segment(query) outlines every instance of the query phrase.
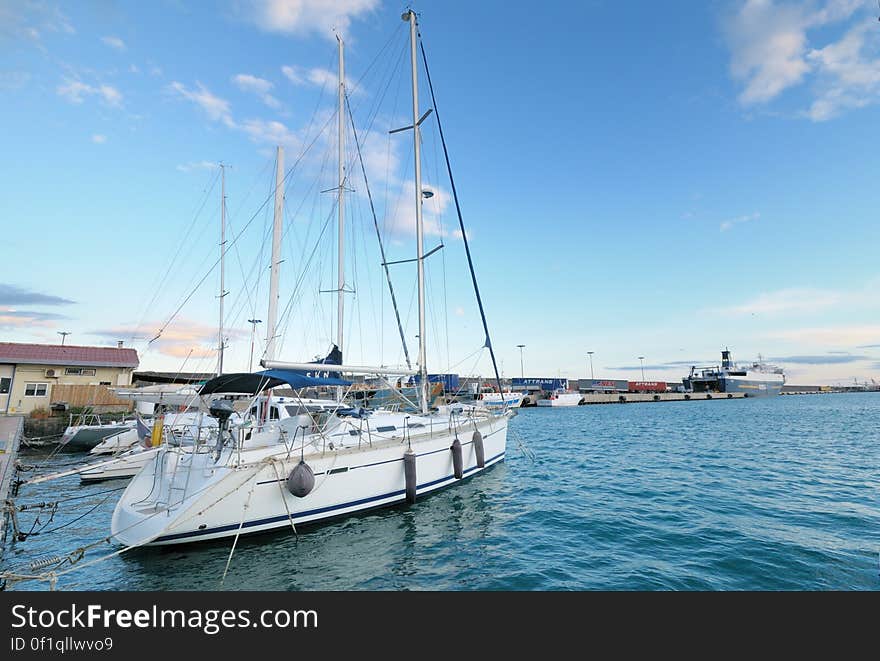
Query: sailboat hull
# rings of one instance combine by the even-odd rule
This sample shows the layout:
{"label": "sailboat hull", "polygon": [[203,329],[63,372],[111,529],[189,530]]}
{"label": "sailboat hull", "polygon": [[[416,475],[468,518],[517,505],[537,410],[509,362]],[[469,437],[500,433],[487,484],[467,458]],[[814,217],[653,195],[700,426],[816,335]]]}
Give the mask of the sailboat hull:
{"label": "sailboat hull", "polygon": [[[207,453],[162,452],[134,478],[120,500],[113,515],[112,534],[117,541],[129,545],[168,545],[215,539],[314,523],[377,508],[406,502],[404,454],[410,444],[416,455],[417,497],[451,486],[504,460],[509,415],[501,415],[469,423],[456,429],[462,448],[463,470],[461,479],[455,478],[451,446],[456,434],[447,430],[411,437],[410,443],[395,439],[375,441],[371,448],[362,441],[361,446],[307,453],[303,457],[316,476],[313,490],[303,498],[294,497],[286,488],[287,477],[300,460],[300,452],[279,454],[276,448],[237,466],[223,466]],[[473,431],[481,432],[485,461],[483,466],[478,466]]]}

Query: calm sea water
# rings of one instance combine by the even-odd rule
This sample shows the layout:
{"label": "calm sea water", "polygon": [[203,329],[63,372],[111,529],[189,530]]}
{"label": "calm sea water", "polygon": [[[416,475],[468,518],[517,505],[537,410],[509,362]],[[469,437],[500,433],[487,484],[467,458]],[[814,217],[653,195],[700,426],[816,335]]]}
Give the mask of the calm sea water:
{"label": "calm sea water", "polygon": [[[285,590],[566,590],[602,589],[655,590],[812,590],[880,589],[880,423],[880,392],[723,401],[591,406],[563,409],[526,409],[511,422],[507,461],[451,489],[420,500],[415,506],[388,509],[304,530],[297,540],[288,531],[241,538],[222,589]],[[70,574],[59,580],[59,589],[137,590],[218,589],[231,544],[231,540],[164,549],[139,549]],[[106,536],[119,482],[80,487],[77,477],[57,482],[22,489],[19,503],[69,498],[46,529],[67,526],[14,544],[7,541],[0,567],[25,568],[32,559],[64,552]],[[23,461],[58,466],[72,460],[69,454],[46,460],[46,452],[26,451]],[[41,583],[19,583],[9,589],[46,589]],[[29,529],[34,516],[24,512],[21,525]],[[521,452],[518,440],[534,454],[534,459]],[[114,550],[105,545],[86,557]]]}

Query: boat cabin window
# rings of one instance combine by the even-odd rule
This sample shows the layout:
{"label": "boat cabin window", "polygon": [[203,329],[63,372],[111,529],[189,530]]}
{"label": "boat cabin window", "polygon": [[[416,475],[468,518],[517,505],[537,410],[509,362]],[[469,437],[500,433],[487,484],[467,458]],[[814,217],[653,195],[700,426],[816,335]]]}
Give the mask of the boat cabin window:
{"label": "boat cabin window", "polygon": [[[269,413],[269,420],[280,420],[280,414],[277,407],[271,406]],[[259,407],[255,406],[250,409],[250,414],[253,418],[257,418],[259,414]]]}

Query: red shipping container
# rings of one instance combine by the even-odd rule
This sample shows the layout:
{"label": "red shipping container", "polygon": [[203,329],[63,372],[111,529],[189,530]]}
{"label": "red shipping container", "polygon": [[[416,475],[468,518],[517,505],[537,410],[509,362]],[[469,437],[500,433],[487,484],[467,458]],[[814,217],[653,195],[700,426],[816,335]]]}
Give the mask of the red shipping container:
{"label": "red shipping container", "polygon": [[628,382],[628,392],[667,392],[667,383],[659,381],[632,381]]}

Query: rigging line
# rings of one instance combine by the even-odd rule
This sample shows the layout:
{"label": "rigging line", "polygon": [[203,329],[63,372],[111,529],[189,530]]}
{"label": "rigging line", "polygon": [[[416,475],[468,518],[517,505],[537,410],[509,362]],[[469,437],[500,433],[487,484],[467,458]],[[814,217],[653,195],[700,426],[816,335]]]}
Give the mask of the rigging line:
{"label": "rigging line", "polygon": [[[365,124],[366,128],[364,132],[364,144],[372,132],[373,125],[377,119],[382,103],[390,90],[394,75],[401,67],[404,56],[407,50],[407,45],[404,43],[395,65],[389,66],[389,74],[386,82],[371,111],[367,114],[368,120]],[[398,97],[399,95],[399,90],[402,77],[398,76]],[[390,144],[390,137],[387,142]]]}
{"label": "rigging line", "polygon": [[178,245],[178,247],[158,285],[154,287],[154,291],[153,296],[145,307],[140,321],[135,327],[133,332],[129,340],[130,344],[133,341],[144,322],[149,311],[159,295],[177,259],[194,227],[196,222],[215,187],[220,175],[219,169],[217,169],[208,188],[206,188],[204,196],[199,206],[184,235],[184,239]]}
{"label": "rigging line", "polygon": [[[250,282],[250,275],[253,271],[253,266],[248,276],[245,275],[243,263],[238,245],[235,245],[235,252],[237,260],[243,280],[242,287],[231,306],[230,312],[237,307],[239,300],[243,295],[247,296],[248,302],[252,302],[251,307],[253,310],[253,299],[248,282]],[[269,160],[265,165],[252,184],[250,189],[244,198],[240,203],[238,208],[235,213],[231,215],[227,214],[227,223],[230,233],[234,233],[231,221],[231,216],[237,216],[246,201],[252,193],[257,183],[265,174],[267,167],[273,161]],[[230,318],[235,319],[231,314],[227,314],[225,321]],[[269,210],[267,205],[266,210]]]}
{"label": "rigging line", "polygon": [[[213,237],[207,241],[205,237],[209,229],[213,235],[214,228],[213,221],[203,226],[199,235],[188,242],[188,249],[184,256],[189,262],[186,266],[196,265],[188,275],[187,284],[180,291],[186,292],[189,288],[196,280],[198,276],[209,263],[211,259],[215,259],[214,246],[217,245]],[[203,245],[211,245],[211,250],[204,253],[199,263],[195,264],[195,256],[191,257],[194,246],[201,246]],[[215,218],[220,216],[220,205],[218,204],[214,213]],[[146,349],[150,349],[150,344],[148,341]],[[181,294],[177,300],[183,297]]]}
{"label": "rigging line", "polygon": [[[295,257],[300,258],[294,263],[303,264],[312,262],[310,257],[307,262],[306,256],[308,248],[311,244],[310,238],[313,224],[309,223],[301,245],[297,240],[297,233],[293,232],[295,219],[303,208],[308,198],[312,200],[311,216],[317,215],[316,208],[319,204],[320,196],[314,194],[326,170],[329,153],[329,149],[325,154],[319,174],[309,187],[306,195],[301,196],[300,204],[294,213],[285,212],[291,218],[285,226],[282,239],[286,238],[289,232],[293,239],[288,245],[291,262]],[[292,317],[289,313],[295,301],[300,300],[305,292],[299,292],[299,299],[297,299],[297,292],[309,269],[304,265],[295,282],[295,288],[292,292],[284,309],[279,316],[279,326],[281,330],[278,336],[282,339],[278,346],[279,352],[283,349],[283,339],[287,333]],[[308,344],[305,338],[308,332],[305,328],[304,331],[303,346]],[[295,254],[294,247],[300,250],[299,255]],[[315,244],[313,251],[320,245],[320,241]],[[331,216],[335,209],[334,205],[331,210]],[[312,317],[317,319],[317,314]],[[321,289],[318,285],[315,289]],[[323,236],[323,229],[320,235]],[[289,244],[296,243],[296,246]]]}
{"label": "rigging line", "polygon": [[361,82],[363,82],[375,64],[379,61],[381,57],[393,42],[397,41],[398,34],[404,30],[404,25],[400,24],[391,34],[388,39],[369,64],[364,70],[360,77],[354,82],[352,89],[359,90]]}
{"label": "rigging line", "polygon": [[[443,313],[446,309],[446,274],[445,269],[438,271],[430,261],[426,261],[425,265],[426,283],[426,298],[430,303],[428,307],[432,332],[430,336],[432,345],[431,350],[436,352],[438,357],[443,355],[443,340],[446,336],[448,350],[448,336],[441,335],[438,331],[441,315],[437,308],[435,293],[442,285],[444,305],[440,307]],[[424,214],[433,214],[436,218],[435,229],[440,241],[440,247],[446,244],[445,229],[438,195],[437,195],[423,203]],[[428,174],[423,179],[423,183],[434,181],[433,188],[438,188],[439,177],[436,166],[437,153],[436,146],[433,141],[425,144],[425,154],[430,149],[434,156],[434,169],[431,171],[431,163],[425,162],[424,172]],[[437,250],[435,249],[423,255],[423,259]],[[445,255],[443,255],[443,263],[445,267]],[[440,277],[440,284],[436,283]],[[437,362],[442,363],[438,358]]]}
{"label": "rigging line", "polygon": [[112,496],[111,494],[107,496],[93,507],[79,516],[63,524],[51,529],[47,530],[43,528],[32,535],[43,535],[58,531],[71,525],[79,521],[98,509],[100,507],[107,503]]}
{"label": "rigging line", "polygon": [[460,228],[474,290],[480,312],[485,335],[485,345],[489,350],[499,392],[503,392],[496,359],[492,345],[484,308],[477,281],[468,241],[452,171],[451,164],[439,114],[431,78],[428,67],[424,45],[419,32],[419,42],[427,80],[438,127],[440,137],[448,172]]}
{"label": "rigging line", "polygon": [[[243,264],[239,261],[243,279],[242,288],[240,288],[225,318],[228,327],[245,322],[243,317],[247,314],[246,309],[250,309],[251,319],[256,317],[256,299],[258,295],[260,280],[260,273],[254,274],[262,260],[260,256],[253,261],[247,274],[244,273]],[[261,256],[267,237],[263,237],[261,244]]]}
{"label": "rigging line", "polygon": [[295,284],[294,289],[289,299],[281,316],[285,318],[302,283],[305,278],[308,267],[321,243],[321,240],[335,212],[335,202],[327,217],[312,251],[304,267],[301,275]]}
{"label": "rigging line", "polygon": [[[391,116],[395,114],[400,95],[400,90],[403,78],[398,73],[402,65],[406,45],[401,43],[401,48],[396,62],[392,64],[389,61],[388,76],[388,83],[380,99],[384,101],[386,94],[391,90],[392,82],[397,78],[397,87],[393,99]],[[383,232],[387,226],[389,190],[391,179],[391,165],[392,145],[391,136],[386,134],[385,139],[385,164],[383,202],[383,217],[382,226]],[[382,306],[381,314],[382,324],[380,330],[380,357],[384,364],[385,346],[385,336],[384,332],[385,318],[384,297],[380,298]],[[378,108],[376,114],[378,117]]]}
{"label": "rigging line", "polygon": [[[177,316],[186,304],[204,283],[214,270],[219,264],[221,258],[216,259],[212,266],[199,281],[157,333],[148,343],[148,345],[159,339],[164,331]],[[227,245],[222,254],[223,257],[232,246],[236,244],[240,238],[255,219],[272,198],[274,194],[274,186],[272,195],[268,196],[258,208],[241,230]],[[282,187],[286,184],[287,179],[291,176],[297,167],[317,141],[321,133],[320,131],[312,141],[298,157],[294,164],[289,168],[282,181]],[[329,118],[325,125],[329,123]]]}
{"label": "rigging line", "polygon": [[394,290],[379,226],[373,200],[368,181],[360,145],[348,97],[346,93],[346,105],[348,109],[359,161],[364,180],[374,227],[376,231],[381,257],[392,302],[406,362],[407,368],[411,370],[411,362]]}
{"label": "rigging line", "polygon": [[[288,171],[283,179],[282,186],[287,186],[292,179],[292,174],[312,148],[323,133],[323,129],[315,135],[315,136]],[[236,246],[239,240],[256,217],[260,214],[260,210],[266,207],[268,201],[274,196],[274,185],[267,198],[234,239],[228,244],[224,254],[225,255],[231,247]],[[160,332],[152,339],[148,345],[158,338],[167,326],[176,316],[189,299],[201,286],[219,262],[218,258],[214,264],[194,289],[178,308],[172,316],[160,330]],[[324,129],[327,126],[332,118],[330,118],[325,122]]]}
{"label": "rigging line", "polygon": [[[257,268],[256,282],[251,302],[251,319],[256,319],[257,310],[256,301],[259,296],[263,278],[260,267],[264,262],[265,254],[267,243],[269,211],[268,205],[264,210],[263,226],[261,236],[260,248],[253,268]],[[273,170],[277,169],[277,154],[273,160],[276,164]],[[255,328],[251,331],[255,335]],[[270,189],[272,185],[270,179]]]}
{"label": "rigging line", "polygon": [[[323,85],[313,108],[305,134],[308,135],[315,123],[319,110],[322,105],[326,86]],[[285,225],[284,231],[282,235],[282,242],[286,236],[288,229],[292,228],[294,220],[305,203],[307,196],[303,194],[299,207],[295,213],[291,214],[287,208],[285,208],[285,216],[290,218],[289,225]],[[280,333],[275,333],[280,339],[278,348],[279,352],[283,347],[283,338],[286,333],[287,323],[282,316],[279,318],[277,327],[284,323],[284,330]],[[324,128],[325,130],[333,118],[331,116],[319,133],[319,135],[323,135]],[[287,189],[292,184],[292,180],[285,188],[285,198],[291,197],[287,194]],[[303,243],[302,251],[304,255],[307,238]],[[291,256],[294,256],[292,245],[290,251]],[[315,187],[315,181],[309,189],[310,190]],[[265,351],[265,346],[262,347],[261,354]],[[324,167],[322,164],[321,172],[323,175]],[[293,234],[295,240],[297,234]],[[266,234],[264,227],[264,235]]]}
{"label": "rigging line", "polygon": [[[443,297],[443,317],[445,329],[446,359],[448,365],[451,361],[449,323],[448,288],[448,278],[446,252],[445,250],[441,252]],[[443,216],[438,198],[436,197],[431,200],[437,209],[438,223],[438,227],[440,234],[440,243],[445,245],[447,236],[445,234],[446,227],[443,221]],[[433,166],[433,174],[439,188],[440,175],[439,177],[438,151],[436,148],[436,141],[432,141],[432,151],[434,159]]]}
{"label": "rigging line", "polygon": [[[391,136],[386,134],[386,141],[385,166],[386,164],[384,195],[382,231],[387,235],[388,231],[388,219],[389,215],[388,210],[389,188],[391,184],[391,164],[392,142]],[[402,68],[404,59],[408,46],[404,43],[402,46],[396,65],[391,69],[388,87],[390,89],[392,79],[397,78],[397,86],[394,93],[391,114],[392,118],[396,113],[400,102],[401,92],[404,76],[398,74]],[[395,216],[400,198],[398,197],[395,204]],[[412,159],[409,159],[403,162],[411,163]],[[411,145],[408,145],[408,149],[412,149]]]}

